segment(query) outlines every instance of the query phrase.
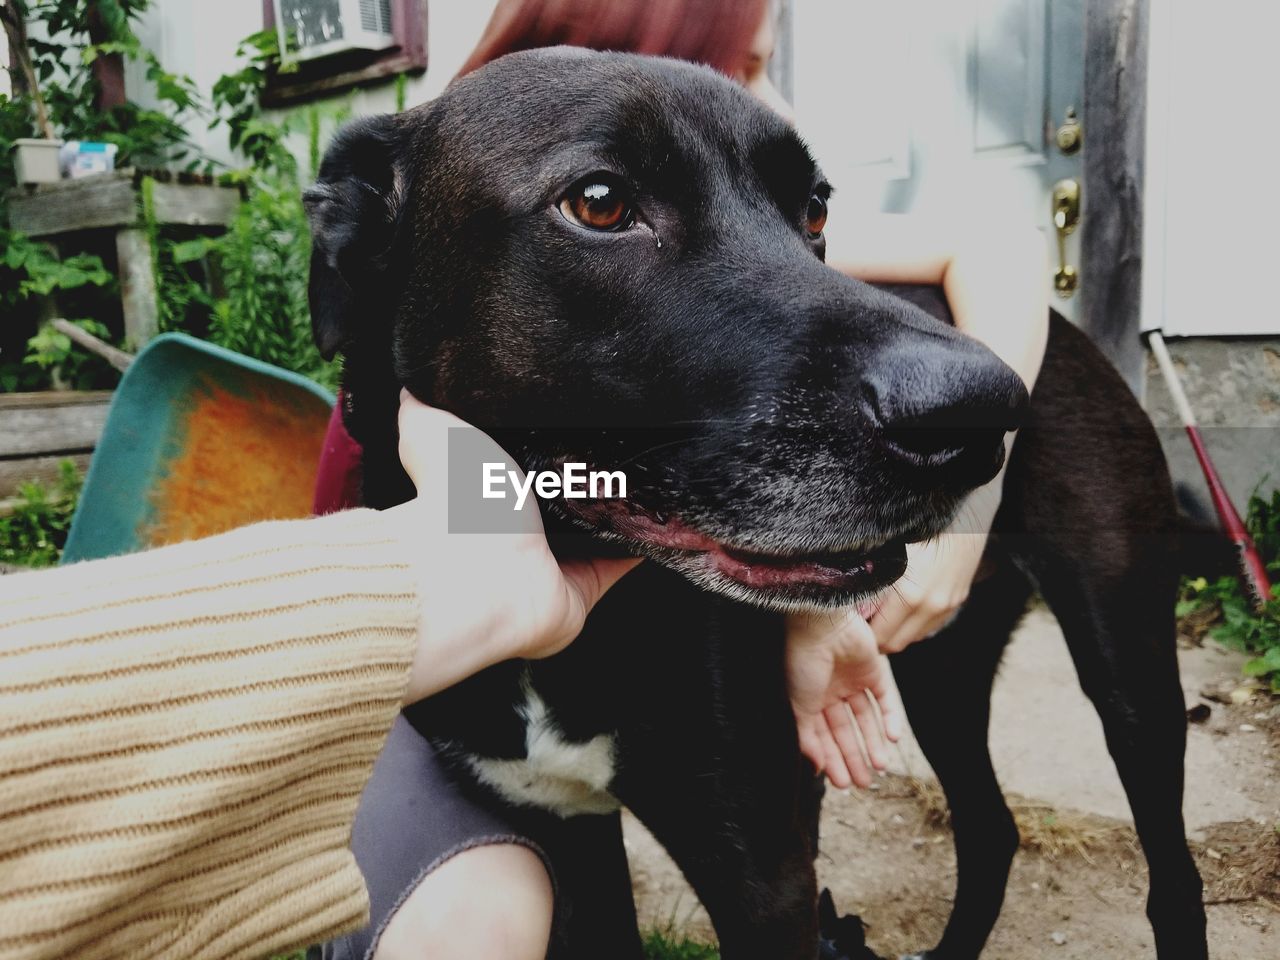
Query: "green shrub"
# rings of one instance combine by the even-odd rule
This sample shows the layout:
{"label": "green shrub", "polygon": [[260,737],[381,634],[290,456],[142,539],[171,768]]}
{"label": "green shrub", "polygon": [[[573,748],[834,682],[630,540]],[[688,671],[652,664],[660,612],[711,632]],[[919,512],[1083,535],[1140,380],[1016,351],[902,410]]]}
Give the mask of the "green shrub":
{"label": "green shrub", "polygon": [[[33,366],[48,378],[50,385],[56,389],[92,389],[114,386],[119,374],[102,358],[75,348],[73,342],[68,336],[46,324],[27,342],[28,352],[23,361],[24,365]],[[93,320],[70,321],[92,335],[105,340],[109,338],[110,332],[105,325]]]}
{"label": "green shrub", "polygon": [[83,480],[74,463],[64,460],[60,465],[60,475],[52,490],[39,482],[30,482],[22,486],[12,513],[0,517],[0,562],[35,567],[51,566],[58,562],[68,534]]}
{"label": "green shrub", "polygon": [[[206,104],[189,78],[165,70],[154,55],[140,46],[131,24],[147,7],[149,0],[46,0],[21,6],[45,26],[28,43],[52,124],[65,138],[107,141],[119,147],[117,163],[153,168],[181,166],[213,172],[217,166],[191,146],[185,130],[196,120],[227,129],[231,146],[248,162],[246,168],[222,173],[223,181],[240,185],[246,197],[228,231],[216,237],[193,236],[191,230],[158,228],[149,202],[150,178],[142,182],[144,220],[153,249],[161,330],[181,330],[335,387],[339,368],[323,361],[312,342],[307,296],[310,247],[297,162],[286,147],[290,120],[274,121],[262,114],[260,99],[269,71],[280,68],[275,32],[253,34],[238,46],[239,68],[218,80]],[[0,332],[0,386],[7,390],[67,386],[111,386],[116,378],[103,363],[81,352],[64,336],[47,328],[35,333],[35,299],[88,284],[107,286],[113,279],[97,257],[79,256],[59,261],[53,249],[10,233],[1,233],[6,252],[0,255],[0,314],[22,306],[22,324]],[[97,58],[115,54],[145,64],[155,109],[130,102],[103,112],[94,105],[98,90],[91,66]],[[19,137],[36,135],[32,105],[26,98],[0,98],[0,150]],[[313,108],[307,112],[313,163],[319,152],[322,119],[340,119],[350,108]],[[107,39],[95,44],[88,37],[91,5],[104,23]],[[91,331],[100,336],[108,331],[97,323]]]}
{"label": "green shrub", "polygon": [[[65,139],[110,142],[117,147],[116,165],[208,167],[207,163],[189,143],[185,129],[204,109],[190,78],[166,71],[153,53],[142,48],[131,25],[147,8],[151,0],[11,0],[22,18],[40,25],[27,36],[27,48],[52,129]],[[73,346],[63,335],[35,328],[38,299],[57,295],[59,311],[70,316],[100,315],[106,294],[113,292],[113,277],[98,257],[84,254],[60,259],[52,246],[0,229],[0,314],[6,319],[0,332],[0,390],[109,387],[119,379],[108,365]],[[100,88],[92,66],[100,57],[117,56],[144,64],[153,106],[130,101],[103,110],[98,104]],[[32,100],[16,80],[14,97],[0,97],[0,198],[15,183],[9,155],[15,139],[40,136]],[[102,298],[66,294],[91,286],[102,288]],[[7,225],[7,211],[0,199],[0,227]],[[94,334],[109,333],[101,324],[93,324]]]}
{"label": "green shrub", "polygon": [[[242,68],[219,79],[213,89],[214,122],[227,125],[230,143],[250,162],[247,168],[225,174],[224,179],[239,184],[247,195],[229,229],[219,236],[182,239],[157,234],[159,289],[163,327],[193,332],[227,348],[300,373],[331,387],[336,386],[339,367],[322,359],[312,340],[307,293],[311,237],[301,198],[302,189],[297,163],[285,145],[291,130],[288,116],[277,123],[265,118],[258,103],[277,50],[276,34],[268,31],[245,38],[236,52],[245,61]],[[313,161],[319,150],[321,115],[318,106],[306,111]],[[346,110],[339,107],[335,120]]]}
{"label": "green shrub", "polygon": [[1268,684],[1273,693],[1280,693],[1280,489],[1276,489],[1268,500],[1256,495],[1250,497],[1245,523],[1257,547],[1273,583],[1272,599],[1259,612],[1245,595],[1238,578],[1234,576],[1223,577],[1211,582],[1201,578],[1184,582],[1183,593],[1177,612],[1180,617],[1216,604],[1222,621],[1208,632],[1210,636],[1227,646],[1254,655],[1244,665],[1244,675],[1258,678]]}
{"label": "green shrub", "polygon": [[[249,187],[248,194],[227,231],[219,236],[177,241],[160,239],[162,323],[165,329],[186,330],[232,350],[303,374],[331,387],[337,384],[338,366],[323,361],[312,339],[307,293],[310,251],[309,229],[296,182],[263,177]],[[214,272],[225,294],[210,296],[204,278]]]}
{"label": "green shrub", "polygon": [[[142,47],[131,26],[149,7],[151,0],[25,0],[18,4],[28,18],[39,21],[44,27],[28,36],[28,48],[52,125],[64,139],[103,141],[117,145],[117,166],[159,167],[183,164],[192,169],[206,164],[189,142],[185,127],[201,113],[202,105],[190,78],[166,71],[154,54]],[[144,64],[154,106],[144,106],[132,100],[104,110],[98,106],[99,85],[91,66],[101,57],[117,55]],[[5,135],[39,136],[29,102],[22,98],[15,100],[26,119],[26,133],[9,123],[0,124]],[[96,17],[101,31],[96,44],[91,37],[91,20]]]}
{"label": "green shrub", "polygon": [[[47,327],[29,336],[35,327],[35,299],[56,294],[69,301],[86,288],[100,290],[99,300],[114,288],[114,279],[99,257],[83,254],[60,260],[52,246],[0,227],[0,314],[6,321],[0,333],[0,390],[7,391],[44,389],[49,387],[86,389],[113,385],[118,378],[105,361],[74,349],[69,338]],[[105,327],[91,320],[75,321],[99,337],[107,334]]]}

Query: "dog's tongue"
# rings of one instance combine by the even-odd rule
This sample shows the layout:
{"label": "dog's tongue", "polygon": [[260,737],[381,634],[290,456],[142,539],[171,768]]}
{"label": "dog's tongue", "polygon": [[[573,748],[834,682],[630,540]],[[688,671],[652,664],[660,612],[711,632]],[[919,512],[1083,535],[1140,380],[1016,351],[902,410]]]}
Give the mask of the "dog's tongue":
{"label": "dog's tongue", "polygon": [[669,548],[705,554],[712,568],[723,576],[750,588],[764,590],[804,586],[845,590],[862,589],[889,574],[888,580],[896,579],[901,571],[889,572],[900,563],[901,546],[890,546],[867,552],[842,552],[788,555],[766,554],[729,547],[695,530],[677,517],[657,516],[641,510],[612,518],[612,525],[616,531],[634,539]]}
{"label": "dog's tongue", "polygon": [[828,557],[788,557],[756,554],[727,547],[718,547],[710,552],[714,566],[722,575],[750,587],[765,589],[807,584],[836,588],[845,587],[851,578],[874,576],[876,560],[871,557],[848,557],[848,564],[839,563],[843,555],[835,554]]}

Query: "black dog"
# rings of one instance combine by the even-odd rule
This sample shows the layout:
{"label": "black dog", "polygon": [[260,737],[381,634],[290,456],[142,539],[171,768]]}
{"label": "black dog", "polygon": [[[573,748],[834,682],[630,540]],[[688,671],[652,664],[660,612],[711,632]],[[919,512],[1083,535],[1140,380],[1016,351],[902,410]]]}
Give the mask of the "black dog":
{"label": "black dog", "polygon": [[[549,845],[570,915],[565,955],[620,960],[641,956],[615,809],[628,805],[673,855],[711,915],[726,959],[815,960],[819,946],[814,861],[820,788],[799,749],[782,681],[782,608],[844,603],[880,591],[904,572],[904,544],[939,533],[967,493],[998,472],[1006,432],[1021,425],[990,550],[991,573],[947,630],[893,660],[914,728],[951,804],[960,870],[955,910],[933,958],[977,957],[997,916],[1018,836],[986,752],[989,693],[999,656],[1035,585],[1063,624],[1084,687],[1101,714],[1151,868],[1150,914],[1161,958],[1207,956],[1200,881],[1186,847],[1181,810],[1185,724],[1173,643],[1172,495],[1156,436],[1125,386],[1084,336],[1055,316],[1044,368],[1030,406],[1018,378],[986,350],[907,302],[823,266],[827,185],[793,130],[733,84],[706,70],[672,61],[556,50],[511,55],[457,82],[439,99],[409,113],[353,123],[334,145],[307,200],[313,223],[312,313],[321,350],[346,353],[347,424],[365,449],[365,499],[382,508],[413,494],[395,453],[399,386],[500,436],[526,469],[547,469],[568,459],[628,470],[628,504],[554,501],[552,527],[581,530],[654,559],[623,580],[593,613],[580,640],[551,660],[500,665],[408,712],[471,781],[522,810]],[[899,290],[945,319],[937,290]]]}

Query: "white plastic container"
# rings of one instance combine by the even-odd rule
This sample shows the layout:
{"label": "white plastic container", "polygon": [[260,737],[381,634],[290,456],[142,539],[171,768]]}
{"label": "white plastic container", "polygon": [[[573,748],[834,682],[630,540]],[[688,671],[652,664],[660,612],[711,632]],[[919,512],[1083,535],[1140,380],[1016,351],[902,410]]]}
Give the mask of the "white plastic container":
{"label": "white plastic container", "polygon": [[14,156],[14,164],[17,181],[22,184],[55,182],[61,179],[59,153],[64,141],[57,139],[41,139],[23,138],[15,141]]}
{"label": "white plastic container", "polygon": [[59,157],[62,176],[73,179],[113,171],[117,150],[117,145],[99,142],[71,140],[65,143],[61,148]]}

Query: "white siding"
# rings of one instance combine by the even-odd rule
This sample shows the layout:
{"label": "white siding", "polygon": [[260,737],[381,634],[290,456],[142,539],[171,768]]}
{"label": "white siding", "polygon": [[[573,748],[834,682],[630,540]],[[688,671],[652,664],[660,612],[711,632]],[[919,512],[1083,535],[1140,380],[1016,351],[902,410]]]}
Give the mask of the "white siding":
{"label": "white siding", "polygon": [[1147,174],[1147,208],[1143,326],[1176,335],[1280,334],[1280,309],[1274,283],[1280,260],[1280,200],[1274,170],[1280,151],[1280,130],[1275,121],[1275,97],[1280,88],[1280,63],[1274,52],[1280,14],[1275,5],[1248,0],[1223,0],[1210,4],[1170,0],[1151,0],[1151,47]]}

